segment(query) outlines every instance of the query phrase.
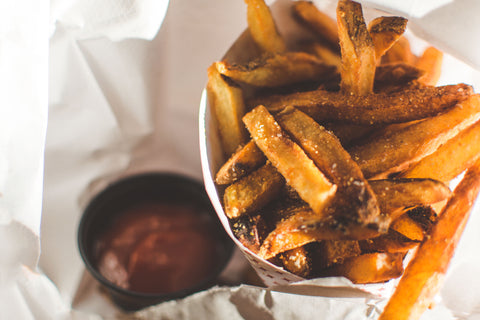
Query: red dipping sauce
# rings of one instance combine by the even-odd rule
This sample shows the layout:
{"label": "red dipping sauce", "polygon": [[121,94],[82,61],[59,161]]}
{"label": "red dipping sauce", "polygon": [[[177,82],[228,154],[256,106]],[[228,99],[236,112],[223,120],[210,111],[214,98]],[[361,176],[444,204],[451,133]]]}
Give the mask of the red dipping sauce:
{"label": "red dipping sauce", "polygon": [[219,254],[216,234],[209,217],[192,206],[180,204],[154,203],[147,203],[129,208],[120,214],[110,227],[98,240],[95,246],[97,259],[97,269],[105,278],[121,288],[142,293],[161,294],[171,293],[192,287],[200,283],[210,274],[217,264]]}

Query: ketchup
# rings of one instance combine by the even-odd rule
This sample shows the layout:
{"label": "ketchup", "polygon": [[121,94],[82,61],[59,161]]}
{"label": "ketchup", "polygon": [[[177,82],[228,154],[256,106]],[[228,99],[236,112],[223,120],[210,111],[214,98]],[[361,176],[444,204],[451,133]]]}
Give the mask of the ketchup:
{"label": "ketchup", "polygon": [[147,203],[126,209],[104,234],[100,238],[96,245],[98,271],[108,280],[122,288],[138,292],[154,294],[166,294],[186,289],[201,283],[215,268],[218,256],[216,234],[212,227],[208,216],[198,211],[195,207],[181,204],[157,203]]}

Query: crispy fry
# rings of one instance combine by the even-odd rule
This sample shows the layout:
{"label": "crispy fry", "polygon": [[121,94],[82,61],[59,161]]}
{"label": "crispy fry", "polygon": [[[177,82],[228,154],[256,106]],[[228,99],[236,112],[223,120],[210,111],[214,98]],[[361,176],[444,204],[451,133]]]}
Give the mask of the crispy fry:
{"label": "crispy fry", "polygon": [[392,229],[403,235],[409,239],[416,241],[422,241],[424,238],[424,230],[421,225],[414,220],[410,218],[408,214],[404,214],[399,217],[394,221],[392,223],[390,227]]}
{"label": "crispy fry", "polygon": [[406,28],[407,23],[407,19],[402,17],[388,16],[384,16],[373,19],[368,26],[368,30],[372,39],[375,49],[375,56],[378,62],[386,51],[393,46],[396,41],[402,36]]}
{"label": "crispy fry", "polygon": [[304,52],[286,52],[288,53],[277,54],[252,61],[245,65],[232,64],[222,61],[216,62],[216,67],[218,72],[236,81],[259,87],[275,87],[310,81],[317,81],[331,76],[336,72],[336,68],[323,62],[315,56]]}
{"label": "crispy fry", "polygon": [[306,51],[310,53],[315,55],[316,56],[325,63],[329,65],[335,66],[338,70],[340,70],[342,62],[339,54],[333,51],[328,47],[318,42],[310,42],[310,43],[306,45]]}
{"label": "crispy fry", "polygon": [[326,130],[311,118],[302,112],[292,107],[288,107],[278,114],[276,118],[284,130],[288,132],[327,177],[331,181],[338,186],[338,192],[342,192],[350,209],[348,210],[349,216],[344,218],[353,220],[360,223],[367,224],[377,222],[380,211],[374,194],[368,183],[365,179],[358,165],[353,161],[348,153],[342,146],[339,140],[331,133]]}
{"label": "crispy fry", "polygon": [[315,268],[325,268],[337,263],[341,263],[347,258],[360,255],[361,251],[359,241],[355,240],[326,240],[315,243],[311,247],[311,257]]}
{"label": "crispy fry", "polygon": [[390,299],[379,319],[386,320],[418,319],[429,305],[440,286],[470,214],[471,209],[480,190],[480,161],[477,161],[467,172],[465,176],[455,189],[453,194],[443,211],[439,216],[429,235],[418,249],[415,256],[409,264],[393,295]]}
{"label": "crispy fry", "polygon": [[269,8],[263,0],[244,0],[247,6],[247,21],[250,32],[254,41],[264,52],[271,53],[280,53],[286,51],[286,45],[284,40],[278,31],[276,25]]}
{"label": "crispy fry", "polygon": [[277,195],[281,189],[284,183],[284,179],[271,164],[268,163],[249,175],[230,185],[226,189],[224,195],[224,200],[225,214],[231,219],[236,218],[259,209],[263,207]]}
{"label": "crispy fry", "polygon": [[480,95],[472,95],[466,100],[458,104],[453,108],[446,112],[437,116],[416,123],[393,132],[386,131],[386,133],[372,141],[363,145],[353,147],[350,151],[353,159],[357,161],[366,178],[379,177],[384,177],[393,172],[401,171],[410,165],[433,153],[438,147],[453,137],[459,132],[479,120],[480,116]]}
{"label": "crispy fry", "polygon": [[332,48],[339,49],[339,41],[337,25],[336,21],[329,16],[318,9],[312,1],[297,1],[293,3],[292,10],[293,14],[302,24],[306,26],[321,39],[328,42]]}
{"label": "crispy fry", "polygon": [[358,241],[362,251],[362,252],[367,253],[379,252],[398,253],[406,253],[410,250],[416,248],[420,242],[412,240],[393,230],[389,230],[389,233],[370,239]]}
{"label": "crispy fry", "polygon": [[425,72],[416,67],[415,66],[400,62],[395,63],[383,64],[377,67],[375,75],[375,90],[378,91],[385,87],[398,86],[402,86],[403,89],[407,89],[404,85],[423,76]]}
{"label": "crispy fry", "polygon": [[265,259],[273,257],[282,252],[296,248],[312,242],[323,240],[360,240],[375,237],[381,234],[377,229],[362,225],[353,223],[348,225],[345,225],[331,218],[324,219],[320,218],[307,206],[295,208],[290,208],[291,213],[286,215],[289,217],[281,220],[273,231],[267,236],[260,249],[259,256]]}
{"label": "crispy fry", "polygon": [[305,246],[297,248],[279,254],[279,258],[284,268],[289,271],[297,275],[304,277],[308,277],[311,271],[312,264],[311,259]]}
{"label": "crispy fry", "polygon": [[302,199],[306,201],[312,208],[314,212],[321,216],[325,214],[323,210],[335,193],[337,187],[327,180],[323,173],[316,167],[314,163],[297,144],[290,140],[280,127],[271,114],[262,106],[258,106],[243,117],[243,121],[250,132],[257,145],[271,162],[283,176],[289,185],[293,187],[298,193]]}
{"label": "crispy fry", "polygon": [[343,122],[366,125],[396,123],[417,120],[433,116],[452,107],[457,103],[472,94],[472,87],[464,84],[459,84],[439,87],[426,87],[390,93],[381,92],[369,94],[365,96],[345,95],[338,92],[331,92],[319,89],[314,91],[300,92],[284,95],[274,95],[257,98],[247,102],[248,106],[264,105],[271,112],[278,112],[289,106],[295,107],[321,123],[328,122]]}
{"label": "crispy fry", "polygon": [[255,170],[265,163],[266,159],[263,153],[258,148],[253,140],[250,140],[249,142],[235,152],[219,170],[216,175],[215,182],[219,185],[227,185],[234,182]]}
{"label": "crispy fry", "polygon": [[235,219],[230,222],[232,230],[235,236],[244,246],[252,251],[252,252],[257,253],[261,245],[268,234],[267,229],[267,225],[265,221],[260,214],[256,215],[244,215],[239,218]]}
{"label": "crispy fry", "polygon": [[393,45],[390,49],[386,51],[381,60],[382,64],[386,63],[390,63],[401,62],[414,65],[416,61],[417,57],[412,53],[409,40],[405,36],[401,36]]}
{"label": "crispy fry", "polygon": [[380,208],[381,212],[387,214],[397,209],[406,207],[419,206],[424,206],[439,202],[448,198],[451,194],[449,187],[442,182],[430,179],[417,179],[397,179],[371,180],[368,182],[376,195]]}
{"label": "crispy fry", "polygon": [[437,180],[448,182],[456,177],[475,162],[480,156],[480,121],[470,127],[464,130],[441,146],[433,153],[411,167],[401,174],[402,177],[430,177]]}
{"label": "crispy fry", "polygon": [[208,68],[208,75],[207,92],[210,105],[213,109],[214,116],[218,126],[221,141],[224,152],[227,157],[234,153],[237,148],[241,143],[245,142],[248,136],[246,131],[242,123],[241,118],[245,112],[245,107],[242,90],[221,76],[216,70],[215,65]]}
{"label": "crispy fry", "polygon": [[358,256],[347,258],[341,264],[337,264],[329,268],[320,271],[320,276],[343,276],[355,283],[375,283],[384,282],[401,276],[403,269],[402,261],[403,257],[403,253],[366,253]]}
{"label": "crispy fry", "polygon": [[341,79],[341,88],[346,94],[363,95],[371,93],[373,89],[376,62],[375,57],[375,49],[363,17],[361,4],[348,0],[339,0],[337,7],[337,24],[342,58]]}
{"label": "crispy fry", "polygon": [[437,49],[433,47],[428,47],[418,59],[416,63],[416,67],[424,71],[426,73],[421,77],[419,78],[419,82],[428,85],[436,85],[441,75],[441,71],[443,60],[443,53]]}

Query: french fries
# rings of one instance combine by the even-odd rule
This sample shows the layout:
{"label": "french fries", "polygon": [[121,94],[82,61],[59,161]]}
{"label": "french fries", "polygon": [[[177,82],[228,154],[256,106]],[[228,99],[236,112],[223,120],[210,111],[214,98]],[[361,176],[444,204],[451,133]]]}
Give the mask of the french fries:
{"label": "french fries", "polygon": [[439,287],[448,267],[469,216],[470,211],[480,190],[480,161],[477,161],[473,166],[469,168],[465,176],[455,189],[453,194],[425,241],[421,244],[412,260],[406,269],[404,274],[379,319],[383,320],[392,319],[398,320],[407,319],[418,319],[431,302]]}
{"label": "french fries", "polygon": [[370,125],[406,122],[422,119],[436,115],[470,96],[473,90],[470,86],[461,84],[438,87],[423,87],[390,93],[382,92],[368,94],[364,96],[342,94],[341,92],[332,92],[320,89],[304,92],[299,92],[283,95],[278,94],[255,98],[247,101],[248,106],[264,105],[271,112],[278,112],[289,106],[293,106],[312,117],[318,122],[346,122],[359,125]]}
{"label": "french fries", "polygon": [[[446,182],[450,181],[456,177],[475,162],[480,156],[480,123],[479,121],[469,128],[461,132],[456,136],[448,141],[437,149],[434,153],[426,157],[419,162],[409,168],[404,172],[400,173],[402,177],[413,178],[427,177]],[[462,149],[462,153],[457,151]],[[437,168],[432,171],[431,168]]]}
{"label": "french fries", "polygon": [[342,58],[341,79],[341,87],[344,92],[351,95],[364,95],[372,92],[374,80],[376,63],[375,56],[375,50],[373,42],[364,20],[361,5],[353,1],[347,0],[339,0],[337,7],[337,18],[338,32]]}
{"label": "french fries", "polygon": [[245,176],[261,166],[267,161],[263,153],[258,148],[253,140],[251,140],[234,153],[217,172],[215,180],[216,184],[221,185],[227,185],[232,183]]}
{"label": "french fries", "polygon": [[280,172],[287,182],[290,185],[299,193],[300,197],[310,205],[315,213],[322,216],[325,208],[336,191],[337,187],[331,183],[299,146],[290,139],[283,131],[270,113],[262,106],[258,106],[243,117],[243,120],[258,147],[262,150],[275,168]]}
{"label": "french fries", "polygon": [[330,76],[336,72],[336,68],[323,62],[315,56],[302,52],[286,52],[288,53],[278,54],[250,62],[244,65],[232,64],[225,61],[216,62],[216,68],[219,73],[236,81],[254,86],[263,87],[275,87],[289,85],[302,82],[312,81]]}
{"label": "french fries", "polygon": [[[240,117],[247,132],[227,154],[234,154],[217,170],[216,181],[225,213],[235,236],[251,254],[304,278],[343,276],[355,283],[378,283],[401,277],[398,287],[380,319],[414,319],[423,311],[435,293],[446,270],[480,187],[480,97],[471,86],[463,83],[435,86],[441,72],[442,52],[429,47],[418,57],[411,51],[409,40],[404,36],[407,20],[400,17],[381,17],[372,19],[367,29],[360,4],[349,0],[338,0],[335,29],[333,20],[317,9],[312,2],[292,1],[291,10],[307,37],[298,40],[280,36],[271,15],[263,1],[246,0],[250,37],[262,49],[262,53],[238,60],[227,57],[209,69],[219,82],[217,91],[225,92],[225,119],[235,119],[231,128],[235,133]],[[448,184],[466,170],[466,174],[453,193]],[[277,275],[265,264],[266,275],[275,279]],[[244,103],[243,115],[231,106]],[[404,259],[407,255],[414,258],[408,265]]]}
{"label": "french fries", "polygon": [[322,269],[320,275],[323,276],[343,276],[355,283],[376,283],[383,282],[390,279],[399,277],[403,271],[403,267],[402,263],[403,257],[403,253],[368,253],[346,259],[341,263],[326,269]]}
{"label": "french fries", "polygon": [[441,70],[443,59],[443,53],[437,49],[433,47],[428,47],[418,59],[416,63],[416,67],[424,71],[424,76],[420,77],[419,82],[428,85],[436,85],[441,75]]}
{"label": "french fries", "polygon": [[459,103],[452,109],[435,117],[429,118],[398,130],[388,131],[374,140],[363,145],[359,145],[350,149],[353,159],[357,161],[366,178],[379,177],[384,177],[393,172],[401,171],[437,150],[437,148],[480,119],[480,95],[472,95],[466,100]]}
{"label": "french fries", "polygon": [[237,218],[244,214],[260,209],[274,198],[282,188],[284,181],[282,177],[269,162],[249,175],[232,184],[227,187],[224,193],[224,201],[225,213],[230,219]]}
{"label": "french fries", "polygon": [[240,88],[219,74],[213,64],[208,70],[208,77],[207,90],[208,98],[211,104],[220,133],[221,141],[225,155],[229,156],[234,153],[238,146],[247,140],[247,133],[241,121],[241,117],[246,112],[244,101],[243,93]]}
{"label": "french fries", "polygon": [[396,17],[391,16],[387,17],[379,17],[374,19],[370,22],[368,26],[368,30],[372,39],[375,50],[375,56],[378,62],[387,50],[391,48],[394,44],[403,34],[406,28],[407,23],[407,19],[400,17]]}
{"label": "french fries", "polygon": [[278,31],[274,20],[268,7],[263,0],[245,0],[247,7],[247,21],[250,32],[255,43],[266,53],[281,53],[286,51],[286,45],[283,38]]}
{"label": "french fries", "polygon": [[365,179],[358,165],[353,161],[348,153],[341,145],[340,141],[333,135],[304,113],[293,108],[286,108],[276,116],[280,124],[295,140],[305,151],[315,164],[334,184],[338,186],[338,192],[344,193],[346,198],[346,202],[351,208],[348,217],[344,217],[364,224],[379,223],[378,218],[380,213],[374,193]]}
{"label": "french fries", "polygon": [[326,41],[331,47],[335,49],[339,49],[339,39],[337,26],[336,21],[318,9],[312,2],[308,1],[297,1],[293,3],[292,10],[293,14],[301,23],[305,25],[322,40]]}

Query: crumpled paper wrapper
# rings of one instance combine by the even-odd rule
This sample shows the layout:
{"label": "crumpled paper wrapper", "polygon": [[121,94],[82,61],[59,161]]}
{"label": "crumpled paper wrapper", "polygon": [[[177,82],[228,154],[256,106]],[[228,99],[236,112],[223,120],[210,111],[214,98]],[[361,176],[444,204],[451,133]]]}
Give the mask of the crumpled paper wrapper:
{"label": "crumpled paper wrapper", "polygon": [[[206,80],[206,67],[225,53],[233,41],[246,27],[244,1],[204,0],[171,0],[164,24],[158,32],[168,3],[164,0],[79,1],[20,0],[4,3],[0,12],[0,68],[1,90],[0,145],[3,151],[0,166],[0,317],[7,319],[117,319],[121,313],[86,275],[76,247],[76,229],[81,212],[88,200],[109,182],[128,174],[153,170],[167,170],[202,178],[198,147],[198,101]],[[350,286],[344,279],[302,282],[268,289],[248,286],[214,288],[179,301],[168,302],[125,317],[153,318],[242,319],[307,319],[312,318],[341,319],[376,318],[383,302],[375,295]],[[439,31],[427,39],[455,57],[462,57],[472,65],[479,65],[478,44],[468,39],[478,39],[480,21],[472,18],[479,9],[475,1],[410,1],[401,5],[392,1],[368,1],[363,3],[391,12],[399,12],[411,18],[411,31],[429,30],[422,23],[427,21]],[[441,303],[424,315],[424,319],[478,319],[480,312],[480,278],[477,271],[480,266],[476,253],[480,241],[478,208],[468,225],[440,295]],[[449,56],[445,59],[444,82],[480,83],[478,73]],[[234,275],[245,261],[239,254],[228,271]],[[316,0],[320,8],[334,12],[335,1]],[[279,0],[274,5],[279,8],[289,1]],[[453,21],[439,26],[438,21]],[[455,37],[444,37],[450,31]]]}

